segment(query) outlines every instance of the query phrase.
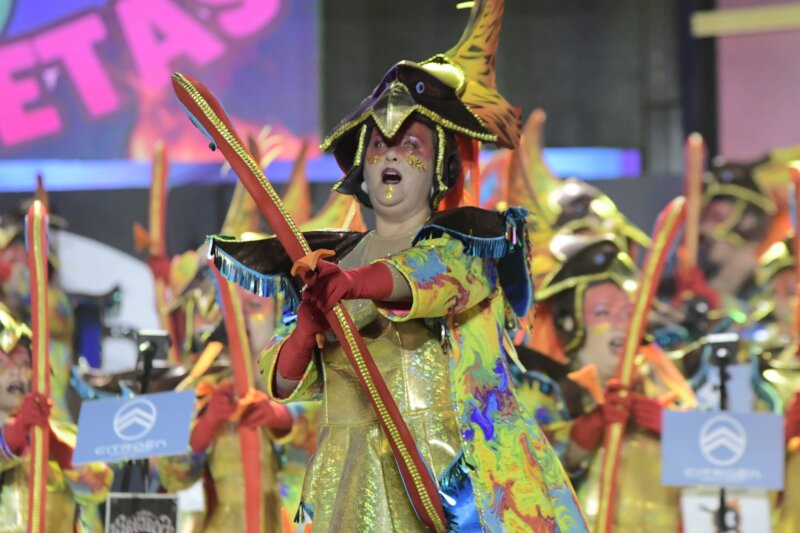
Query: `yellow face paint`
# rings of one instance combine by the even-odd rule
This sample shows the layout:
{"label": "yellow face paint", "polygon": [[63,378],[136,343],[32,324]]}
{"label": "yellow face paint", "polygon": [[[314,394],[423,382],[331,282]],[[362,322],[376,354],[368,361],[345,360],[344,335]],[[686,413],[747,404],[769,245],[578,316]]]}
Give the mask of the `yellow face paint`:
{"label": "yellow face paint", "polygon": [[385,198],[387,201],[392,199],[393,195],[393,184],[389,183],[391,184],[387,184],[385,195]]}
{"label": "yellow face paint", "polygon": [[373,165],[377,164],[381,161],[382,157],[381,155],[372,155],[367,158],[367,163],[371,165]]}
{"label": "yellow face paint", "polygon": [[413,154],[408,154],[406,159],[410,167],[416,170],[421,173],[423,173],[428,169],[424,162]]}
{"label": "yellow face paint", "polygon": [[601,334],[607,333],[607,332],[611,331],[611,324],[608,322],[602,322],[597,324],[596,324],[589,327],[589,330],[594,333]]}

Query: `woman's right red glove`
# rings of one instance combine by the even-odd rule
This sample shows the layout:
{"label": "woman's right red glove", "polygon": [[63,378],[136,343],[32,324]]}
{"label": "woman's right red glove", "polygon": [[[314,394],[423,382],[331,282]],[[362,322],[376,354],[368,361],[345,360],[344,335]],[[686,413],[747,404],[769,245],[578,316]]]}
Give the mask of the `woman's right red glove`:
{"label": "woman's right red glove", "polygon": [[788,442],[795,437],[800,436],[800,392],[796,392],[789,404],[786,410],[784,426],[785,428],[785,441]]}
{"label": "woman's right red glove", "polygon": [[382,301],[389,298],[393,292],[394,280],[390,267],[383,263],[374,263],[351,269],[343,269],[336,264],[328,261],[322,260],[317,263],[315,280],[305,289],[304,294],[308,294],[311,301],[322,311],[326,312],[334,307],[340,300],[366,299]]}
{"label": "woman's right red glove", "polygon": [[295,329],[289,335],[279,351],[277,358],[277,370],[281,377],[288,380],[297,380],[301,379],[313,355],[314,347],[321,347],[321,339],[317,338],[330,328],[322,312],[312,303],[304,293],[297,311],[297,321]]}
{"label": "woman's right red glove", "polygon": [[227,422],[236,409],[237,403],[234,397],[234,391],[232,382],[221,386],[214,391],[209,402],[199,417],[192,431],[190,442],[191,450],[196,453],[203,451],[209,448],[219,428],[226,422]]}
{"label": "woman's right red glove", "polygon": [[0,260],[0,284],[4,283],[10,278],[13,271],[13,265],[11,262],[1,259]]}
{"label": "woman's right red glove", "polygon": [[50,401],[46,396],[37,393],[29,392],[24,397],[19,410],[15,417],[9,419],[5,424],[3,428],[3,436],[8,447],[15,455],[19,455],[24,451],[30,429],[35,426],[47,427],[50,410]]}
{"label": "woman's right red glove", "polygon": [[630,393],[624,391],[616,380],[611,380],[606,390],[604,403],[595,407],[592,411],[577,418],[570,431],[570,440],[584,450],[592,450],[597,447],[604,434],[606,426],[616,423],[626,423],[631,414],[632,404],[633,399]]}
{"label": "woman's right red glove", "polygon": [[595,449],[604,433],[604,419],[602,410],[602,406],[597,406],[591,411],[576,418],[570,431],[570,441],[583,450],[590,451]]}

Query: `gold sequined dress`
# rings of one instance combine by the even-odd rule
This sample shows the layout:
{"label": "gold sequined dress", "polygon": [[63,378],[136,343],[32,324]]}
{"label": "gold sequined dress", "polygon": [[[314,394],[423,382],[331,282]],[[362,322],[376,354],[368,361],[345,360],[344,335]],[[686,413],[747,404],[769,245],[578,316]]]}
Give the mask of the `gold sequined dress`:
{"label": "gold sequined dress", "polygon": [[[325,385],[320,432],[320,446],[310,460],[302,497],[303,502],[313,507],[314,531],[426,531],[409,502],[389,444],[341,346],[330,337],[323,352]],[[374,304],[366,299],[344,302],[361,333],[425,460],[436,478],[452,463],[461,447],[457,423],[453,411],[449,377],[449,358],[423,321],[392,322],[379,314]],[[341,263],[342,268],[353,268],[381,255],[384,248],[394,243],[366,237]],[[349,505],[353,501],[362,502],[359,506]],[[410,244],[410,235],[403,238]]]}

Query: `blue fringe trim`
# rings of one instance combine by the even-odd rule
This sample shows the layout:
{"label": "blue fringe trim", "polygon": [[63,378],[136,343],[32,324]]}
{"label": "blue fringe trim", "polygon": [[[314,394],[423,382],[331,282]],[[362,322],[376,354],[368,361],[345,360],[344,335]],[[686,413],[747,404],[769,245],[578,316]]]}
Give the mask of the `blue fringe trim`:
{"label": "blue fringe trim", "polygon": [[463,245],[465,254],[488,259],[500,259],[506,256],[521,246],[525,246],[524,235],[525,218],[529,212],[523,207],[510,207],[503,214],[505,221],[505,234],[494,237],[477,237],[465,234],[450,228],[434,224],[424,226],[414,238],[413,245],[423,239],[440,237],[445,234],[460,241]]}
{"label": "blue fringe trim", "polygon": [[299,304],[299,298],[289,277],[283,274],[270,275],[258,272],[244,265],[220,248],[216,237],[212,236],[207,238],[209,243],[209,258],[213,260],[216,267],[225,279],[234,283],[246,290],[260,297],[274,297],[282,294],[285,299],[285,305],[292,310],[296,310]]}
{"label": "blue fringe trim", "polygon": [[533,288],[529,273],[528,242],[526,223],[527,210],[523,207],[511,207],[502,213],[505,227],[503,234],[495,237],[476,237],[436,224],[428,225],[422,228],[414,239],[414,244],[425,238],[437,238],[446,235],[458,240],[463,244],[465,254],[497,261],[501,287],[512,309],[517,316],[525,316],[533,302]]}
{"label": "blue fringe trim", "polygon": [[462,450],[454,459],[452,463],[446,468],[439,480],[439,487],[445,514],[448,524],[448,532],[459,532],[463,533],[483,530],[474,496],[470,472],[474,470],[473,466],[467,463]]}
{"label": "blue fringe trim", "polygon": [[307,519],[313,522],[314,509],[312,505],[306,502],[302,501],[298,504],[298,508],[293,521],[295,524],[299,524],[304,523]]}

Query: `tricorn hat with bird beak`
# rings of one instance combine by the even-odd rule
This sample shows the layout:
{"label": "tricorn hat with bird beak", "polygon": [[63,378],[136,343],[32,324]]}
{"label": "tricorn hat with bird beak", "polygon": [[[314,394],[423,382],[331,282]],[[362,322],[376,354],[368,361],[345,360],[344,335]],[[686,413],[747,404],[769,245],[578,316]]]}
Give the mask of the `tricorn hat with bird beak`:
{"label": "tricorn hat with bird beak", "polygon": [[371,128],[377,127],[386,138],[393,138],[410,116],[429,125],[435,133],[436,160],[432,204],[436,206],[458,179],[465,142],[457,143],[453,140],[459,136],[464,140],[491,142],[509,148],[516,147],[520,134],[520,110],[509,103],[496,89],[494,64],[504,5],[503,0],[477,0],[473,5],[469,20],[461,39],[454,47],[423,62],[401,61],[392,67],[369,96],[322,141],[321,149],[333,151],[339,165],[346,174],[334,187],[339,193],[354,195],[365,205],[371,206],[368,196],[362,189],[364,153]]}

